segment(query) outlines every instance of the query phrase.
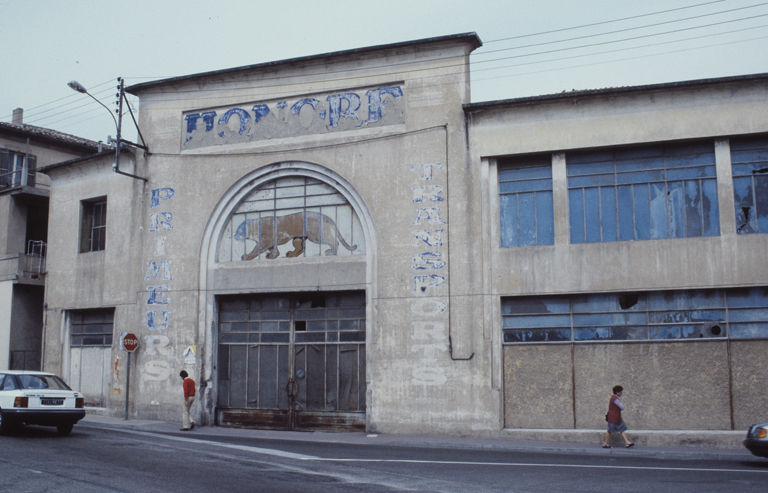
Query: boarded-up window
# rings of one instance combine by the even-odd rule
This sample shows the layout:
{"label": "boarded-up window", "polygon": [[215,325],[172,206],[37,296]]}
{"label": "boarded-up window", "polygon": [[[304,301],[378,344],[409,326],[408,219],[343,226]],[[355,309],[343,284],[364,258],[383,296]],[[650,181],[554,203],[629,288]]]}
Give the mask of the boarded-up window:
{"label": "boarded-up window", "polygon": [[365,243],[361,224],[354,210],[344,196],[331,186],[318,180],[302,177],[287,177],[265,183],[249,194],[238,206],[228,221],[219,243],[218,252],[218,262],[321,256],[344,256],[365,254]]}
{"label": "boarded-up window", "polygon": [[638,147],[599,151],[570,153],[566,155],[569,195],[570,229],[571,243],[607,242],[709,236],[719,236],[719,221],[714,148],[713,142],[707,142]]}

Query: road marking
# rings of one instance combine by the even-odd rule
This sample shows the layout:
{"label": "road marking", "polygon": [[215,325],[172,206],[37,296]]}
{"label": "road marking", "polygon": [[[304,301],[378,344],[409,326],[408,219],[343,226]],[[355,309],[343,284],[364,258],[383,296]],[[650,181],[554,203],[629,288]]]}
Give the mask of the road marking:
{"label": "road marking", "polygon": [[313,458],[310,460],[333,462],[372,462],[395,463],[437,464],[458,465],[474,465],[497,466],[532,467],[586,468],[607,469],[645,470],[662,471],[712,472],[739,472],[768,473],[768,470],[758,469],[735,469],[713,468],[691,468],[669,467],[629,466],[607,465],[555,464],[557,463],[511,463],[489,462],[449,461],[438,461],[395,459],[359,459],[351,458],[347,459],[343,458]]}
{"label": "road marking", "polygon": [[95,427],[102,429],[143,436],[159,437],[169,440],[190,443],[214,445],[220,447],[268,455],[300,460],[318,460],[321,458],[307,455],[293,453],[270,449],[218,442],[214,442],[210,441],[192,438],[180,437],[158,433],[145,432],[132,430],[126,430],[111,428],[107,428]]}
{"label": "road marking", "polygon": [[548,463],[518,463],[496,462],[444,461],[415,460],[403,459],[371,459],[349,458],[326,458],[271,449],[225,443],[193,438],[180,437],[158,433],[93,426],[95,428],[120,432],[130,434],[163,438],[167,440],[190,443],[210,445],[225,448],[304,461],[335,462],[400,463],[453,465],[526,467],[574,468],[591,469],[608,469],[662,471],[703,472],[761,473],[768,473],[768,469],[741,469],[707,468],[661,467],[637,466],[603,465],[566,464]]}

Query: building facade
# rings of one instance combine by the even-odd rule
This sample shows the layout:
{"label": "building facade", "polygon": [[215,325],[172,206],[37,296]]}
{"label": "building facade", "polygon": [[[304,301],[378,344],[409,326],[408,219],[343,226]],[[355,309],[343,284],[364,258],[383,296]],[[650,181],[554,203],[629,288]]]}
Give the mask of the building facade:
{"label": "building facade", "polygon": [[[120,333],[136,333],[142,342],[132,361],[128,412],[135,417],[176,419],[180,408],[180,369],[185,369],[198,381],[198,423],[288,429],[364,429],[370,432],[481,435],[507,428],[600,429],[611,386],[624,384],[637,429],[735,429],[756,418],[767,402],[760,388],[768,376],[757,361],[768,339],[764,220],[767,76],[760,76],[565,94],[486,103],[470,103],[469,56],[481,43],[472,33],[322,55],[139,84],[127,89],[140,98],[140,125],[149,151],[123,152],[120,165],[143,180],[114,174],[110,154],[72,160],[44,168],[52,179],[49,268],[46,321],[45,367],[78,384],[93,405],[121,415],[126,405],[127,353],[119,348]],[[689,408],[682,420],[677,403],[683,399]]]}
{"label": "building facade", "polygon": [[13,123],[0,122],[0,369],[41,370],[42,343],[48,219],[48,202],[50,182],[47,176],[38,173],[36,168],[80,156],[98,153],[99,143],[48,129],[23,124],[23,109],[16,109]]}

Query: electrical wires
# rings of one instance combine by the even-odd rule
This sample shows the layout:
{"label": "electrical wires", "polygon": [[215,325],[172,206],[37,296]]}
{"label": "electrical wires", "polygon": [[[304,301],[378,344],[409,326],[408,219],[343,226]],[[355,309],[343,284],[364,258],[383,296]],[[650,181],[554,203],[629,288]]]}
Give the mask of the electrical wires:
{"label": "electrical wires", "polygon": [[[757,2],[741,6],[730,0],[714,0],[642,14],[492,39],[472,54],[469,67],[473,83],[516,78],[603,64],[619,64],[629,61],[759,41],[768,37],[768,22],[759,22],[768,20],[768,2]],[[249,83],[220,81],[213,85],[178,90],[165,97],[152,97],[155,107],[163,101],[178,101],[186,91],[194,98],[194,104],[204,108],[206,100],[221,102],[221,90],[226,90],[229,99],[237,103],[258,88],[260,96],[267,99],[306,90],[308,80],[317,87],[356,87],[386,72],[402,78],[418,77],[435,87],[447,82],[440,79],[452,71],[458,76],[466,72],[466,63],[463,56],[438,59],[426,57],[431,62],[425,65],[421,60],[391,62],[389,58],[382,56],[377,60],[369,58],[369,62],[358,67],[343,67],[329,71],[325,60],[308,60],[295,75],[278,75],[264,70]],[[104,110],[86,95],[73,94],[29,109],[25,116],[26,123],[47,127],[74,128],[83,123],[99,117]],[[114,82],[114,78],[88,89],[102,103],[113,103],[111,87],[101,88]],[[139,81],[140,77],[125,77],[130,81]],[[657,49],[663,46],[670,48],[664,51]],[[476,83],[473,87],[473,100],[476,92]],[[129,95],[135,107],[136,98]],[[9,121],[10,115],[0,119]],[[516,27],[510,22],[510,30]]]}

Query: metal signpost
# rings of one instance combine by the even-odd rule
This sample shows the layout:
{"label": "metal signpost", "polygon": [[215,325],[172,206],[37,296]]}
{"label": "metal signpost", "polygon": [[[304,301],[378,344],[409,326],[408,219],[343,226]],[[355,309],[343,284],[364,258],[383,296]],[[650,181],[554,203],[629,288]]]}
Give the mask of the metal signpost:
{"label": "metal signpost", "polygon": [[125,415],[125,420],[128,420],[129,406],[130,377],[131,359],[131,355],[138,347],[139,341],[137,336],[132,333],[121,333],[121,349],[127,350],[127,363],[126,386]]}

